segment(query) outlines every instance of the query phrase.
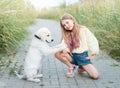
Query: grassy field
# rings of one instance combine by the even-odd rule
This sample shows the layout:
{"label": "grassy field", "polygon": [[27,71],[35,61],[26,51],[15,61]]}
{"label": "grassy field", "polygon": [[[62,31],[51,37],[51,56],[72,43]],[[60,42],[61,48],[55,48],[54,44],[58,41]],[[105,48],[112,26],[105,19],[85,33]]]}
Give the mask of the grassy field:
{"label": "grassy field", "polygon": [[0,53],[4,52],[5,53],[10,53],[12,48],[12,50],[15,50],[16,47],[17,49],[16,44],[18,47],[19,42],[23,39],[24,39],[27,34],[26,29],[25,31],[25,27],[33,23],[34,20],[36,16],[32,13],[35,13],[34,9],[33,8],[33,7],[28,4],[27,7],[24,3],[23,0],[17,0],[13,1],[9,0],[1,0],[0,3],[0,42],[1,40],[0,45]]}
{"label": "grassy field", "polygon": [[36,12],[35,10],[30,3],[27,3],[25,6],[24,0],[0,0],[0,72],[4,67],[8,67],[12,62],[10,58],[8,57],[10,56],[14,56],[19,49],[19,45],[21,41],[26,38],[29,33],[24,29],[29,25],[33,24],[34,20],[36,17]]}
{"label": "grassy field", "polygon": [[76,19],[78,23],[82,25],[86,25],[90,30],[94,32],[98,40],[99,40],[100,48],[105,51],[112,56],[112,58],[119,60],[120,60],[120,5],[119,7],[120,0],[85,0],[87,1],[82,4],[77,4],[67,7],[66,7],[64,3],[62,4],[60,8],[50,9],[49,10],[45,9],[41,10],[40,15],[39,13],[38,18],[47,19],[53,19],[59,21],[60,17],[65,13],[69,13],[73,15]]}

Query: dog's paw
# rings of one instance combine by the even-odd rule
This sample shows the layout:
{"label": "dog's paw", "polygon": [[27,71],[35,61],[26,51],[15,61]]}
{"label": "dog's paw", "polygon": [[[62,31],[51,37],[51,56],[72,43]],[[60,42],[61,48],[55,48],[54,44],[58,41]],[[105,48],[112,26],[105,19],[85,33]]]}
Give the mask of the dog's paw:
{"label": "dog's paw", "polygon": [[36,78],[40,78],[43,77],[43,74],[39,74],[35,75]]}
{"label": "dog's paw", "polygon": [[30,78],[26,80],[29,80],[27,81],[36,82],[40,82],[40,79],[36,78]]}
{"label": "dog's paw", "polygon": [[67,47],[68,46],[64,43],[61,43],[59,47],[62,49],[66,49]]}
{"label": "dog's paw", "polygon": [[62,42],[57,46],[60,47],[66,48],[68,46],[63,42]]}

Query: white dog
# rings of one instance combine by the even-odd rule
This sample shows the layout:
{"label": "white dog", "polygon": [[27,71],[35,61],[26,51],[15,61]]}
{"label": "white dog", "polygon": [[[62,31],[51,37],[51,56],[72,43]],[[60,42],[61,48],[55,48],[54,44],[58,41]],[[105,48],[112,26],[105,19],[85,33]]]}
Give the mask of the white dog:
{"label": "white dog", "polygon": [[15,73],[20,79],[27,78],[25,79],[29,81],[40,82],[39,76],[40,77],[42,77],[42,74],[38,74],[38,70],[40,69],[40,64],[42,64],[41,61],[43,55],[46,55],[44,56],[51,54],[53,54],[66,48],[66,45],[63,43],[60,44],[53,47],[50,47],[46,44],[52,42],[53,40],[51,36],[51,35],[50,31],[46,28],[40,28],[35,34],[33,38],[26,57],[25,59],[24,68],[24,75],[19,75],[16,71]]}

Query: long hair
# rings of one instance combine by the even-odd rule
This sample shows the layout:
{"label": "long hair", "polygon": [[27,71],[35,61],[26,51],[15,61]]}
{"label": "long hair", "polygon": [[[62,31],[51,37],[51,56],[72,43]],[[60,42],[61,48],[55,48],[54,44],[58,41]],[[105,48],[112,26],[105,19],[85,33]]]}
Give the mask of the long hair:
{"label": "long hair", "polygon": [[[76,22],[73,16],[69,14],[64,14],[60,20],[61,29],[62,35],[62,39],[64,39],[65,43],[66,43],[68,48],[69,48],[69,49],[72,54],[72,51],[80,46],[80,34],[79,30],[80,32],[80,27]],[[65,29],[63,25],[62,24],[62,20],[66,20],[64,19],[69,19],[73,20],[74,25],[72,31],[66,30]]]}

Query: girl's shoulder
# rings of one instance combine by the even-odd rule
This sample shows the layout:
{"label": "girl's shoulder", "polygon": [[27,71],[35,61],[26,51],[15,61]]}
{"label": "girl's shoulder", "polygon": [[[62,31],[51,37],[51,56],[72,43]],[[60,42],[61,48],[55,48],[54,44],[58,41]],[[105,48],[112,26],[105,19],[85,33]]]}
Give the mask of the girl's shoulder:
{"label": "girl's shoulder", "polygon": [[86,26],[82,25],[80,25],[80,30],[83,31],[87,31],[88,29]]}

